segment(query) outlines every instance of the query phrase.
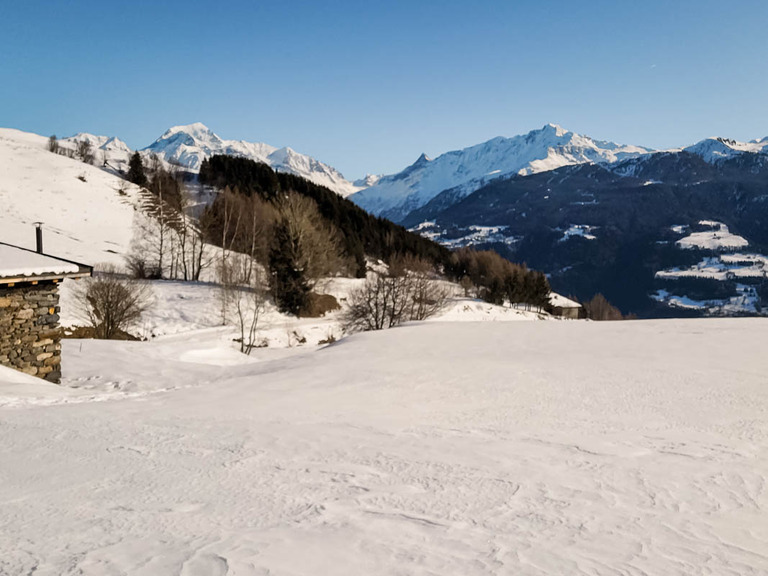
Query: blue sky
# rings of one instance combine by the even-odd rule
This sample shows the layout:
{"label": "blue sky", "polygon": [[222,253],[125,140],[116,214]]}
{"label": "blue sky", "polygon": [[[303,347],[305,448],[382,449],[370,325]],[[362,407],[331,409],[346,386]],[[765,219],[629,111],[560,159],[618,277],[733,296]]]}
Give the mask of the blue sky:
{"label": "blue sky", "polygon": [[287,145],[339,168],[348,178],[399,171],[424,152],[432,156],[501,135],[510,136],[553,122],[597,138],[656,147],[685,145],[718,134],[744,140],[768,136],[768,3],[764,0],[523,1],[362,1],[284,2],[238,1],[132,2],[28,0],[0,2],[0,126],[63,136],[83,131],[122,137],[131,147],[145,147],[172,125],[202,121],[222,137]]}

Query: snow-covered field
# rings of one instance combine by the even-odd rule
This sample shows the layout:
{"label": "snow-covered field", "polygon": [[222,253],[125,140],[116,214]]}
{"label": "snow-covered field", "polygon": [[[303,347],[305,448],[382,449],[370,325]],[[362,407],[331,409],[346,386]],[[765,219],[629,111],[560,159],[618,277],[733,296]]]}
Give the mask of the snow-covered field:
{"label": "snow-covered field", "polygon": [[666,278],[673,279],[690,277],[697,278],[709,278],[722,281],[739,278],[763,278],[768,277],[768,258],[759,254],[730,253],[711,257],[706,257],[700,262],[688,268],[675,267],[655,273],[656,278]]}
{"label": "snow-covered field", "polygon": [[458,235],[459,231],[455,228],[450,230],[450,235],[433,221],[425,221],[410,230],[445,246],[451,249],[455,249],[480,244],[491,244],[496,243],[514,245],[521,239],[518,237],[507,234],[508,226],[482,226],[472,225],[460,230],[463,235]]}
{"label": "snow-covered field", "polygon": [[0,368],[0,573],[11,575],[189,575],[510,574],[743,575],[768,573],[768,363],[764,356],[768,324],[760,319],[591,322],[430,323],[353,336],[331,346],[286,357],[271,349],[255,350],[255,357],[231,356],[206,330],[144,342],[65,341],[63,387],[57,387]]}
{"label": "snow-covered field", "polygon": [[704,311],[707,315],[716,316],[750,315],[761,313],[760,298],[755,287],[749,285],[737,283],[735,287],[736,294],[728,298],[704,300],[696,300],[684,295],[683,296],[672,294],[668,290],[661,289],[651,296],[655,300],[672,307],[693,310]]}
{"label": "snow-covered field", "polygon": [[586,240],[595,240],[596,236],[592,233],[597,227],[586,225],[572,224],[569,228],[565,230],[563,236],[559,241],[562,242],[574,237],[580,237]]}
{"label": "snow-covered field", "polygon": [[[730,250],[748,247],[749,242],[744,238],[731,233],[728,226],[722,223],[708,220],[699,221],[700,226],[705,226],[711,228],[711,230],[693,233],[677,241],[677,245],[684,249],[699,248],[713,250]],[[673,232],[677,228],[673,226]]]}

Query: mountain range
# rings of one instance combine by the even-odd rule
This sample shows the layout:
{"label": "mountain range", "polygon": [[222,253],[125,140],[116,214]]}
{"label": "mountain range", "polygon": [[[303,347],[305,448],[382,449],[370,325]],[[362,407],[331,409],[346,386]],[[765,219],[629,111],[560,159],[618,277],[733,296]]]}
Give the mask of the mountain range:
{"label": "mountain range", "polygon": [[[523,135],[495,138],[467,148],[447,152],[433,159],[423,154],[411,165],[397,173],[389,175],[370,175],[355,181],[348,180],[335,168],[287,147],[278,148],[265,143],[223,139],[202,123],[170,127],[157,140],[139,151],[146,158],[153,154],[163,161],[180,166],[191,173],[197,173],[203,160],[217,154],[239,156],[265,163],[277,171],[298,175],[347,197],[369,212],[399,222],[413,219],[411,215],[437,198],[440,206],[446,207],[462,199],[491,181],[516,175],[529,175],[553,170],[565,166],[583,164],[612,164],[658,152],[646,147],[620,144],[590,138],[551,124]],[[710,163],[746,152],[768,151],[768,137],[746,143],[724,138],[708,138],[691,146],[669,151],[674,152],[685,151],[699,156]],[[100,156],[117,170],[124,170],[132,150],[119,138],[80,133],[61,140],[64,146],[74,146],[77,141],[88,140]]]}
{"label": "mountain range", "polygon": [[[198,173],[203,160],[217,154],[245,157],[268,165],[277,171],[297,175],[330,189],[346,198],[363,187],[345,179],[343,175],[334,168],[311,157],[297,152],[289,147],[278,148],[264,143],[222,139],[201,122],[187,125],[171,127],[149,146],[138,150],[146,162],[153,154],[165,163],[179,166],[190,173]],[[134,152],[120,138],[94,135],[87,133],[79,133],[73,136],[61,139],[59,144],[72,148],[80,141],[89,141],[96,153],[96,160],[100,163],[107,162],[107,166],[117,171],[126,171],[129,157]]]}
{"label": "mountain range", "polygon": [[523,262],[548,274],[553,290],[585,300],[600,291],[623,311],[643,317],[707,315],[763,314],[768,306],[768,140],[743,144],[713,139],[685,149],[645,154],[618,162],[565,166],[551,171],[500,178],[457,200],[447,191],[405,217],[403,224],[449,247],[493,248],[512,261]]}
{"label": "mountain range", "polygon": [[557,125],[549,124],[540,129],[510,138],[498,137],[477,145],[443,154],[434,159],[422,154],[413,164],[397,174],[381,177],[369,187],[353,195],[351,199],[366,210],[396,221],[401,221],[411,212],[420,208],[442,193],[449,194],[452,201],[457,201],[493,180],[516,174],[530,174],[542,172],[573,164],[613,162],[649,153],[651,149],[635,146],[627,146],[596,140],[568,131]]}
{"label": "mountain range", "polygon": [[[399,173],[349,181],[332,167],[287,148],[276,148],[267,144],[222,139],[201,123],[173,127],[139,153],[147,159],[152,156],[196,174],[203,159],[219,154],[240,156],[268,164],[280,172],[297,175],[339,193],[375,215],[386,217],[449,247],[493,248],[509,258],[547,272],[554,290],[584,300],[601,291],[625,312],[646,316],[763,313],[768,294],[768,137],[743,143],[727,138],[708,138],[690,146],[661,151],[593,139],[550,124],[521,136],[498,138],[432,159],[424,154]],[[96,162],[115,172],[125,172],[131,149],[118,138],[81,133],[59,141],[63,147],[74,148],[79,141],[89,140],[95,150]],[[43,137],[7,129],[12,146],[44,147]]]}
{"label": "mountain range", "polygon": [[[447,208],[494,180],[551,171],[564,166],[583,164],[616,164],[629,159],[648,156],[661,151],[640,146],[624,145],[598,140],[569,131],[555,124],[548,124],[540,129],[509,138],[498,137],[474,146],[445,153],[432,160],[424,153],[411,165],[398,173],[369,180],[368,186],[351,196],[351,200],[372,213],[400,222],[413,222],[425,206],[431,203],[433,208]],[[736,156],[745,152],[768,152],[768,137],[746,143],[724,138],[708,138],[688,147],[660,152],[689,152],[711,163]]]}

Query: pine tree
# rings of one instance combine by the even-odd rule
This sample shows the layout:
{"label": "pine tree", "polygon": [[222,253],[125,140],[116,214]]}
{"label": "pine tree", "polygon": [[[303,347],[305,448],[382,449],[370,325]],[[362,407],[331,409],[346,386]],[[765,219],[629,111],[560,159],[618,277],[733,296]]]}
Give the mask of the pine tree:
{"label": "pine tree", "polygon": [[270,285],[275,302],[280,311],[298,315],[307,307],[309,300],[310,286],[300,263],[300,255],[296,253],[300,248],[298,239],[293,236],[289,223],[283,220],[275,226],[272,244],[269,255]]}
{"label": "pine tree", "polygon": [[145,188],[147,184],[147,178],[144,169],[143,163],[140,155],[138,152],[134,152],[129,161],[129,170],[126,178],[131,182]]}

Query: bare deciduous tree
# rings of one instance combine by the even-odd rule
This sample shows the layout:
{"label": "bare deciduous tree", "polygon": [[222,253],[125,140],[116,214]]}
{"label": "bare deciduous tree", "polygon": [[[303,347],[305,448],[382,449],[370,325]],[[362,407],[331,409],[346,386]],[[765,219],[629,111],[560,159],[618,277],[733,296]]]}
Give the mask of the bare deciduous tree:
{"label": "bare deciduous tree", "polygon": [[348,299],[349,306],[343,317],[343,325],[347,331],[360,331],[379,330],[396,326],[403,322],[417,320],[424,320],[434,315],[444,307],[449,292],[435,279],[428,263],[414,257],[393,259],[387,273],[376,273],[371,277],[367,278],[364,285],[351,293]]}
{"label": "bare deciduous tree", "polygon": [[76,144],[75,153],[78,158],[83,162],[88,164],[92,164],[94,160],[94,154],[92,146],[90,142],[86,140],[79,140]]}
{"label": "bare deciduous tree", "polygon": [[299,315],[309,306],[309,295],[318,280],[323,276],[335,273],[344,266],[339,256],[339,243],[334,231],[325,221],[319,213],[316,203],[310,198],[294,193],[289,193],[280,200],[278,207],[279,216],[275,225],[269,255],[270,286],[277,306],[281,311]]}
{"label": "bare deciduous tree", "polygon": [[588,318],[594,320],[602,321],[611,320],[623,320],[625,319],[620,310],[611,304],[602,294],[598,293],[590,301],[585,303],[584,307]]}
{"label": "bare deciduous tree", "polygon": [[152,293],[148,284],[134,280],[122,274],[112,265],[101,265],[94,277],[79,281],[74,288],[76,300],[76,313],[94,329],[94,337],[102,339],[114,339],[137,323],[152,303]]}
{"label": "bare deciduous tree", "polygon": [[50,136],[48,140],[47,147],[48,151],[55,153],[58,153],[60,147],[56,136],[55,134]]}
{"label": "bare deciduous tree", "polygon": [[251,266],[236,263],[237,257],[221,263],[223,267],[220,272],[222,300],[225,304],[225,320],[236,324],[240,333],[240,351],[248,356],[257,344],[257,330],[260,319],[265,309],[266,295],[264,276],[262,268],[254,264],[252,258],[246,258],[252,262]]}
{"label": "bare deciduous tree", "polygon": [[295,193],[289,193],[281,199],[278,209],[280,216],[287,226],[291,236],[295,253],[292,258],[304,273],[308,282],[312,288],[320,277],[337,272],[342,264],[339,255],[339,242],[334,232],[325,222],[319,212],[316,204],[311,198]]}

